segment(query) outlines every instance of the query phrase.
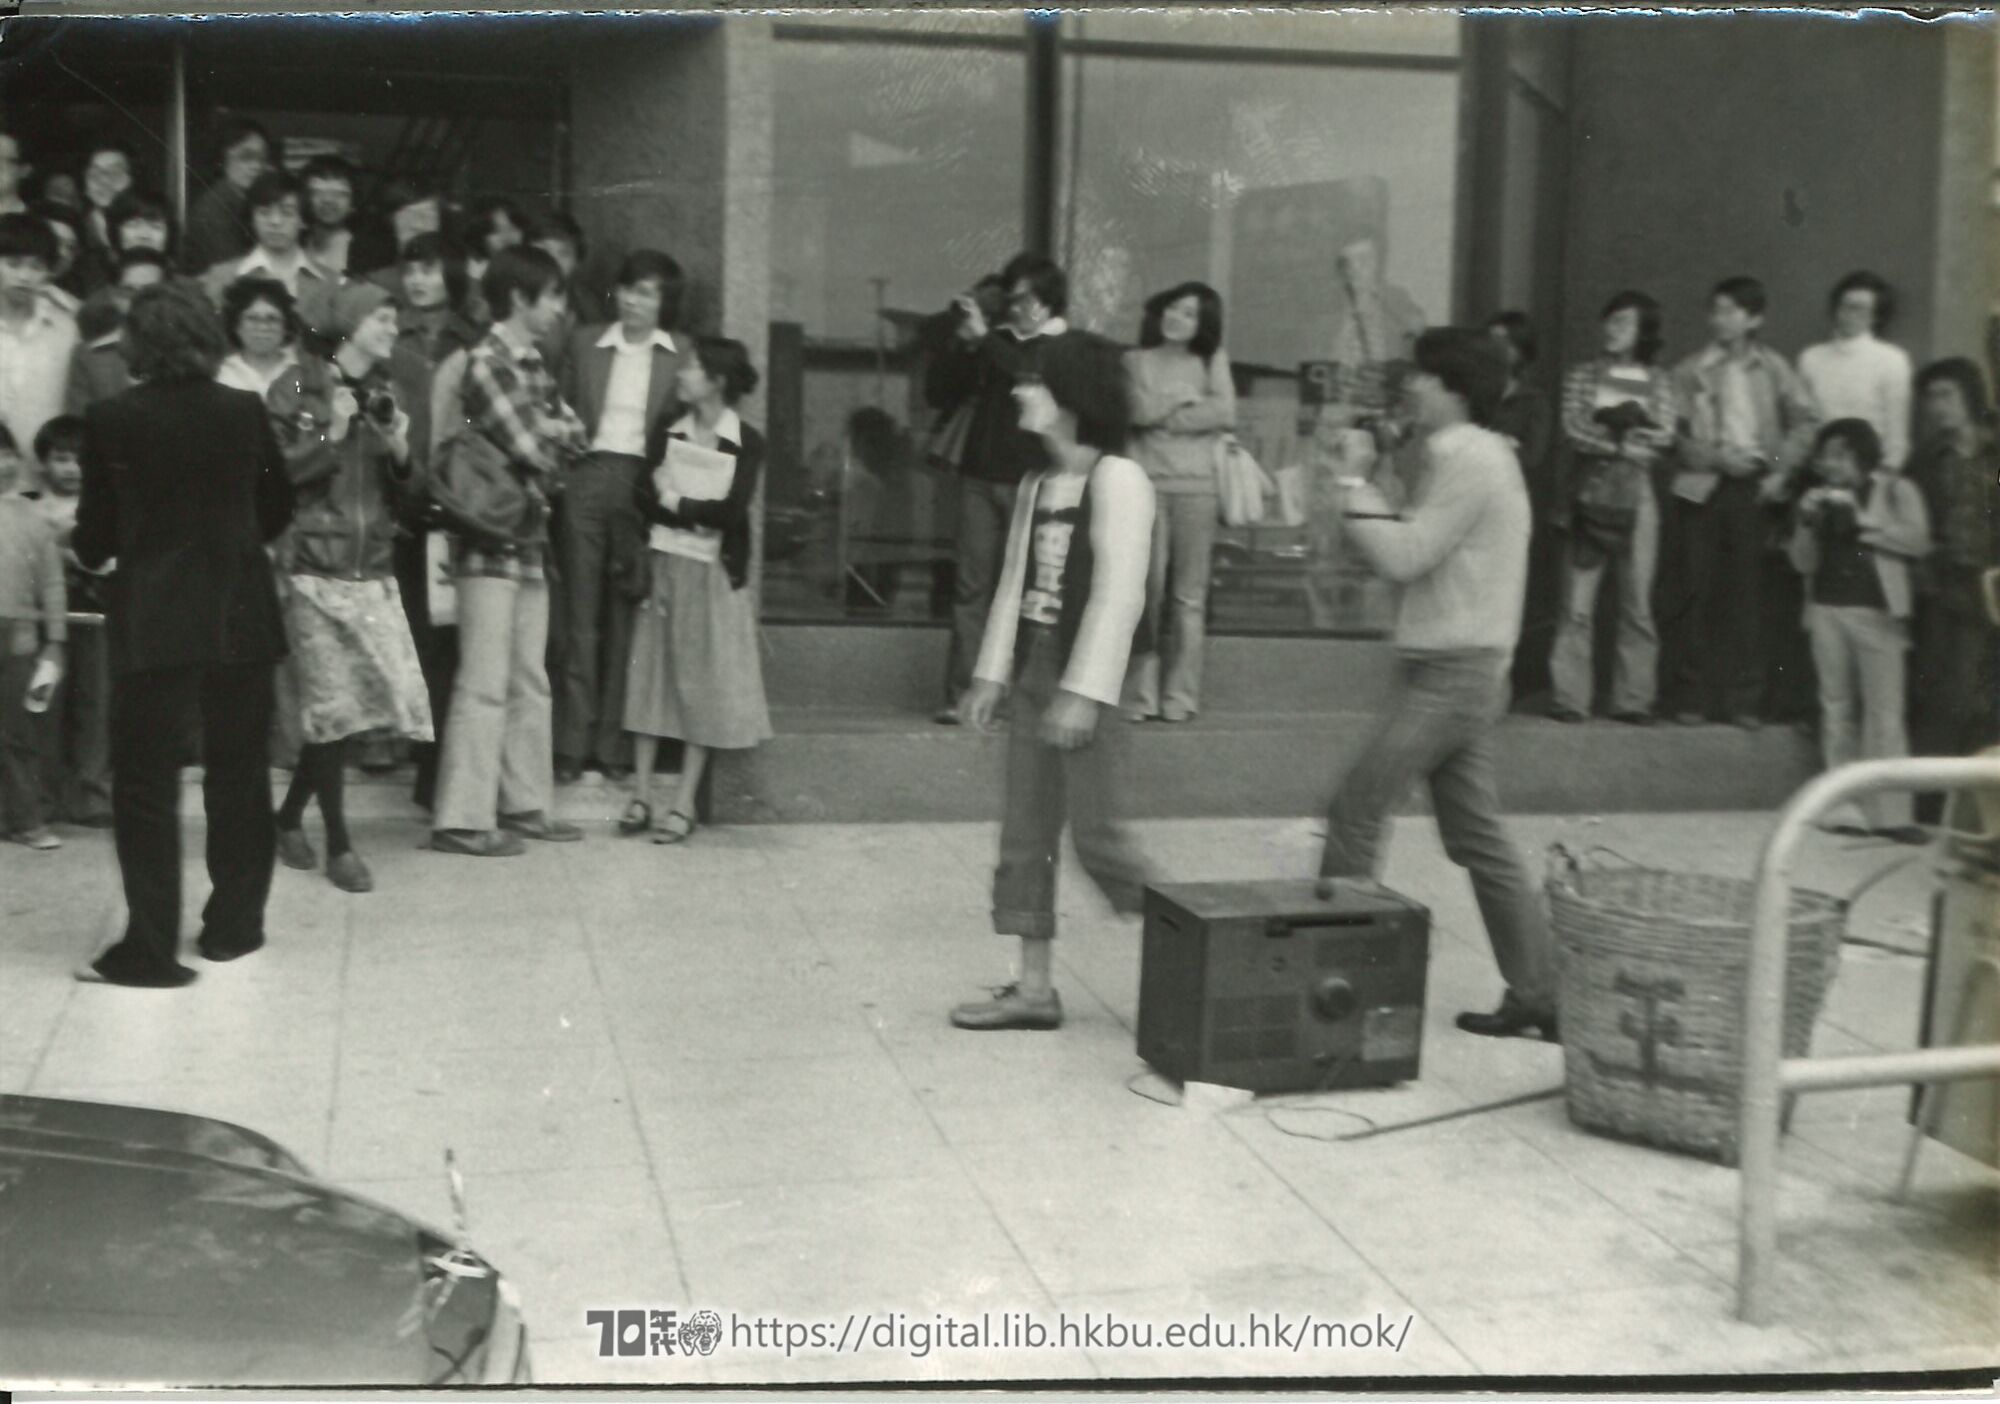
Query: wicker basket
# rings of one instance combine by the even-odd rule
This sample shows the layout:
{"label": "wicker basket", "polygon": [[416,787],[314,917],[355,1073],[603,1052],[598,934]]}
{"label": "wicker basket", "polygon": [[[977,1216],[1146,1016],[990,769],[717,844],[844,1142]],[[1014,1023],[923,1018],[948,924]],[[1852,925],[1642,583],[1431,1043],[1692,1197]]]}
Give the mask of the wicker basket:
{"label": "wicker basket", "polygon": [[[1586,867],[1560,847],[1552,853],[1547,896],[1559,951],[1559,990],[1569,1116],[1582,1127],[1720,1161],[1736,1163],[1745,994],[1755,886],[1746,880],[1634,867]],[[1803,1056],[1837,964],[1848,904],[1825,895],[1794,890],[1789,913],[1783,1044],[1785,1056]]]}

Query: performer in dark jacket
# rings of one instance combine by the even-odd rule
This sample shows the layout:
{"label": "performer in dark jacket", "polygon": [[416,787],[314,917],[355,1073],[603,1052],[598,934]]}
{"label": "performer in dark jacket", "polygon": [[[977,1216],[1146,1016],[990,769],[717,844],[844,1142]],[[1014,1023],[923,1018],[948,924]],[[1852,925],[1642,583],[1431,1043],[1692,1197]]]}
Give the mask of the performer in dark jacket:
{"label": "performer in dark jacket", "polygon": [[178,816],[180,741],[197,711],[202,721],[208,869],[213,887],[197,945],[209,960],[230,960],[260,948],[274,856],[274,828],[268,782],[268,741],[273,705],[273,666],[287,648],[265,546],[290,520],[293,493],[262,401],[212,380],[226,347],[219,319],[199,289],[166,284],[136,297],[125,330],[136,388],[92,406],[85,421],[84,478],[72,548],[82,565],[95,571],[116,560],[105,603],[112,676],[113,827],[129,915],[124,937],[76,974],[89,981],[156,987],[185,986],[196,973],[178,962],[181,884]]}

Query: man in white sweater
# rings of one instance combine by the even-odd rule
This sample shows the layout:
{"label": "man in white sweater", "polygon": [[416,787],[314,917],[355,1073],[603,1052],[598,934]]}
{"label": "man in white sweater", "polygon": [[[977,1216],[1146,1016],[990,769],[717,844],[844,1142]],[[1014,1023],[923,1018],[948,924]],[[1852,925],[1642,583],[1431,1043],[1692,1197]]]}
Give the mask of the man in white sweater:
{"label": "man in white sweater", "polygon": [[1879,337],[1894,313],[1894,291],[1884,279],[1866,270],[1848,274],[1835,285],[1828,299],[1834,338],[1805,350],[1798,361],[1799,374],[1817,402],[1824,422],[1855,417],[1870,424],[1882,440],[1884,468],[1900,470],[1908,460],[1913,368],[1905,350]]}
{"label": "man in white sweater", "polygon": [[1396,690],[1331,803],[1320,872],[1323,896],[1340,880],[1373,879],[1380,868],[1391,814],[1415,781],[1427,781],[1446,854],[1468,872],[1507,992],[1496,1011],[1461,1013],[1459,1028],[1487,1036],[1558,1035],[1551,941],[1540,890],[1502,824],[1492,758],[1492,730],[1507,709],[1510,661],[1521,627],[1531,523],[1530,503],[1521,468],[1507,440],[1480,425],[1499,403],[1507,369],[1491,339],[1470,329],[1442,328],[1421,334],[1402,391],[1403,406],[1422,438],[1424,465],[1411,503],[1400,515],[1373,482],[1348,478],[1341,508],[1344,534],[1380,575],[1402,586],[1394,637],[1398,661]]}

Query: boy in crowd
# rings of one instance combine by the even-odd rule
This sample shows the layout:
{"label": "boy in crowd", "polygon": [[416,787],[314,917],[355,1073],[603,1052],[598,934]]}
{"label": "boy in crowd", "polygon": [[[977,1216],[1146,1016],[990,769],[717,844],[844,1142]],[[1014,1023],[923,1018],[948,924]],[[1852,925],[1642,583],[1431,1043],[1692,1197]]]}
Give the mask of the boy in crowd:
{"label": "boy in crowd", "polygon": [[1828,295],[1833,338],[1804,350],[1799,359],[1799,373],[1827,421],[1855,418],[1870,424],[1881,442],[1884,468],[1900,470],[1908,460],[1913,366],[1905,350],[1881,338],[1895,311],[1893,288],[1880,276],[1864,269],[1844,276]]}
{"label": "boy in crowd", "polygon": [[1809,453],[1820,415],[1809,391],[1784,357],[1760,341],[1768,297],[1756,278],[1733,277],[1716,284],[1710,299],[1711,345],[1687,358],[1676,370],[1677,394],[1684,418],[1680,435],[1682,470],[1672,479],[1670,501],[1682,554],[1674,688],[1676,721],[1695,726],[1707,720],[1711,706],[1739,728],[1758,729],[1766,684],[1767,545],[1796,473]]}
{"label": "boy in crowd", "polygon": [[315,296],[330,292],[339,279],[304,250],[302,239],[305,226],[303,189],[290,174],[275,171],[259,176],[245,195],[256,243],[245,256],[222,260],[209,269],[204,280],[208,292],[219,308],[226,288],[240,278],[253,275],[271,278],[283,284],[302,305],[309,304]]}
{"label": "boy in crowd", "polygon": [[43,705],[63,667],[68,606],[56,533],[35,501],[21,493],[25,466],[13,435],[0,425],[0,836],[40,852],[60,848],[60,841],[48,828],[42,799],[43,735],[46,728],[42,707],[30,708],[31,688]]}
{"label": "boy in crowd", "polygon": [[82,339],[73,356],[65,400],[65,413],[80,416],[90,404],[123,392],[133,384],[125,352],[122,325],[132,300],[140,291],[165,281],[169,271],[164,254],[140,247],[120,256],[116,281],[85,305]]}
{"label": "boy in crowd", "polygon": [[22,192],[25,184],[33,170],[19,137],[12,132],[0,130],[0,214],[19,214],[27,212],[27,204]]}
{"label": "boy in crowd", "polygon": [[353,166],[341,157],[326,154],[310,161],[301,173],[306,199],[306,221],[305,246],[317,263],[338,278],[350,271],[349,256],[353,239],[351,224],[355,211],[355,172]]}
{"label": "boy in crowd", "polygon": [[183,254],[185,272],[200,278],[219,263],[242,258],[254,245],[248,191],[272,167],[272,144],[268,133],[256,122],[237,118],[223,127],[218,145],[222,178],[207,187],[188,211]]}
{"label": "boy in crowd", "polygon": [[63,411],[68,373],[79,336],[75,320],[47,296],[48,283],[56,261],[56,239],[47,222],[28,214],[0,214],[0,420],[10,432],[14,445],[31,444],[45,423]]}
{"label": "boy in crowd", "polygon": [[33,446],[44,486],[39,505],[54,534],[63,561],[67,606],[74,616],[66,677],[51,699],[44,742],[43,793],[46,812],[67,822],[106,828],[111,822],[109,738],[109,675],[99,576],[84,569],[69,548],[82,485],[83,418],[68,414],[48,421]]}

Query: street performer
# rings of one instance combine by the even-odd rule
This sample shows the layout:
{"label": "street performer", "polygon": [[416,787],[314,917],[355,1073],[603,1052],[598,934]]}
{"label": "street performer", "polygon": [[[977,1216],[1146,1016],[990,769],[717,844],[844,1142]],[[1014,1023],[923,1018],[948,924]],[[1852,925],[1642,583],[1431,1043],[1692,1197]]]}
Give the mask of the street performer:
{"label": "street performer", "polygon": [[[1427,781],[1447,857],[1468,871],[1507,992],[1495,1011],[1460,1013],[1457,1026],[1476,1035],[1557,1037],[1551,938],[1541,894],[1500,819],[1490,738],[1508,703],[1510,660],[1521,628],[1531,524],[1530,502],[1520,465],[1507,440],[1485,427],[1506,388],[1507,367],[1492,340],[1473,330],[1442,327],[1420,334],[1399,397],[1422,457],[1409,506],[1400,513],[1369,476],[1342,477],[1341,530],[1378,574],[1402,587],[1394,633],[1397,658],[1395,691],[1332,801],[1320,870],[1323,897],[1338,879],[1373,879],[1380,869],[1390,816],[1415,780]],[[1378,460],[1364,447],[1346,466],[1365,472]]]}

